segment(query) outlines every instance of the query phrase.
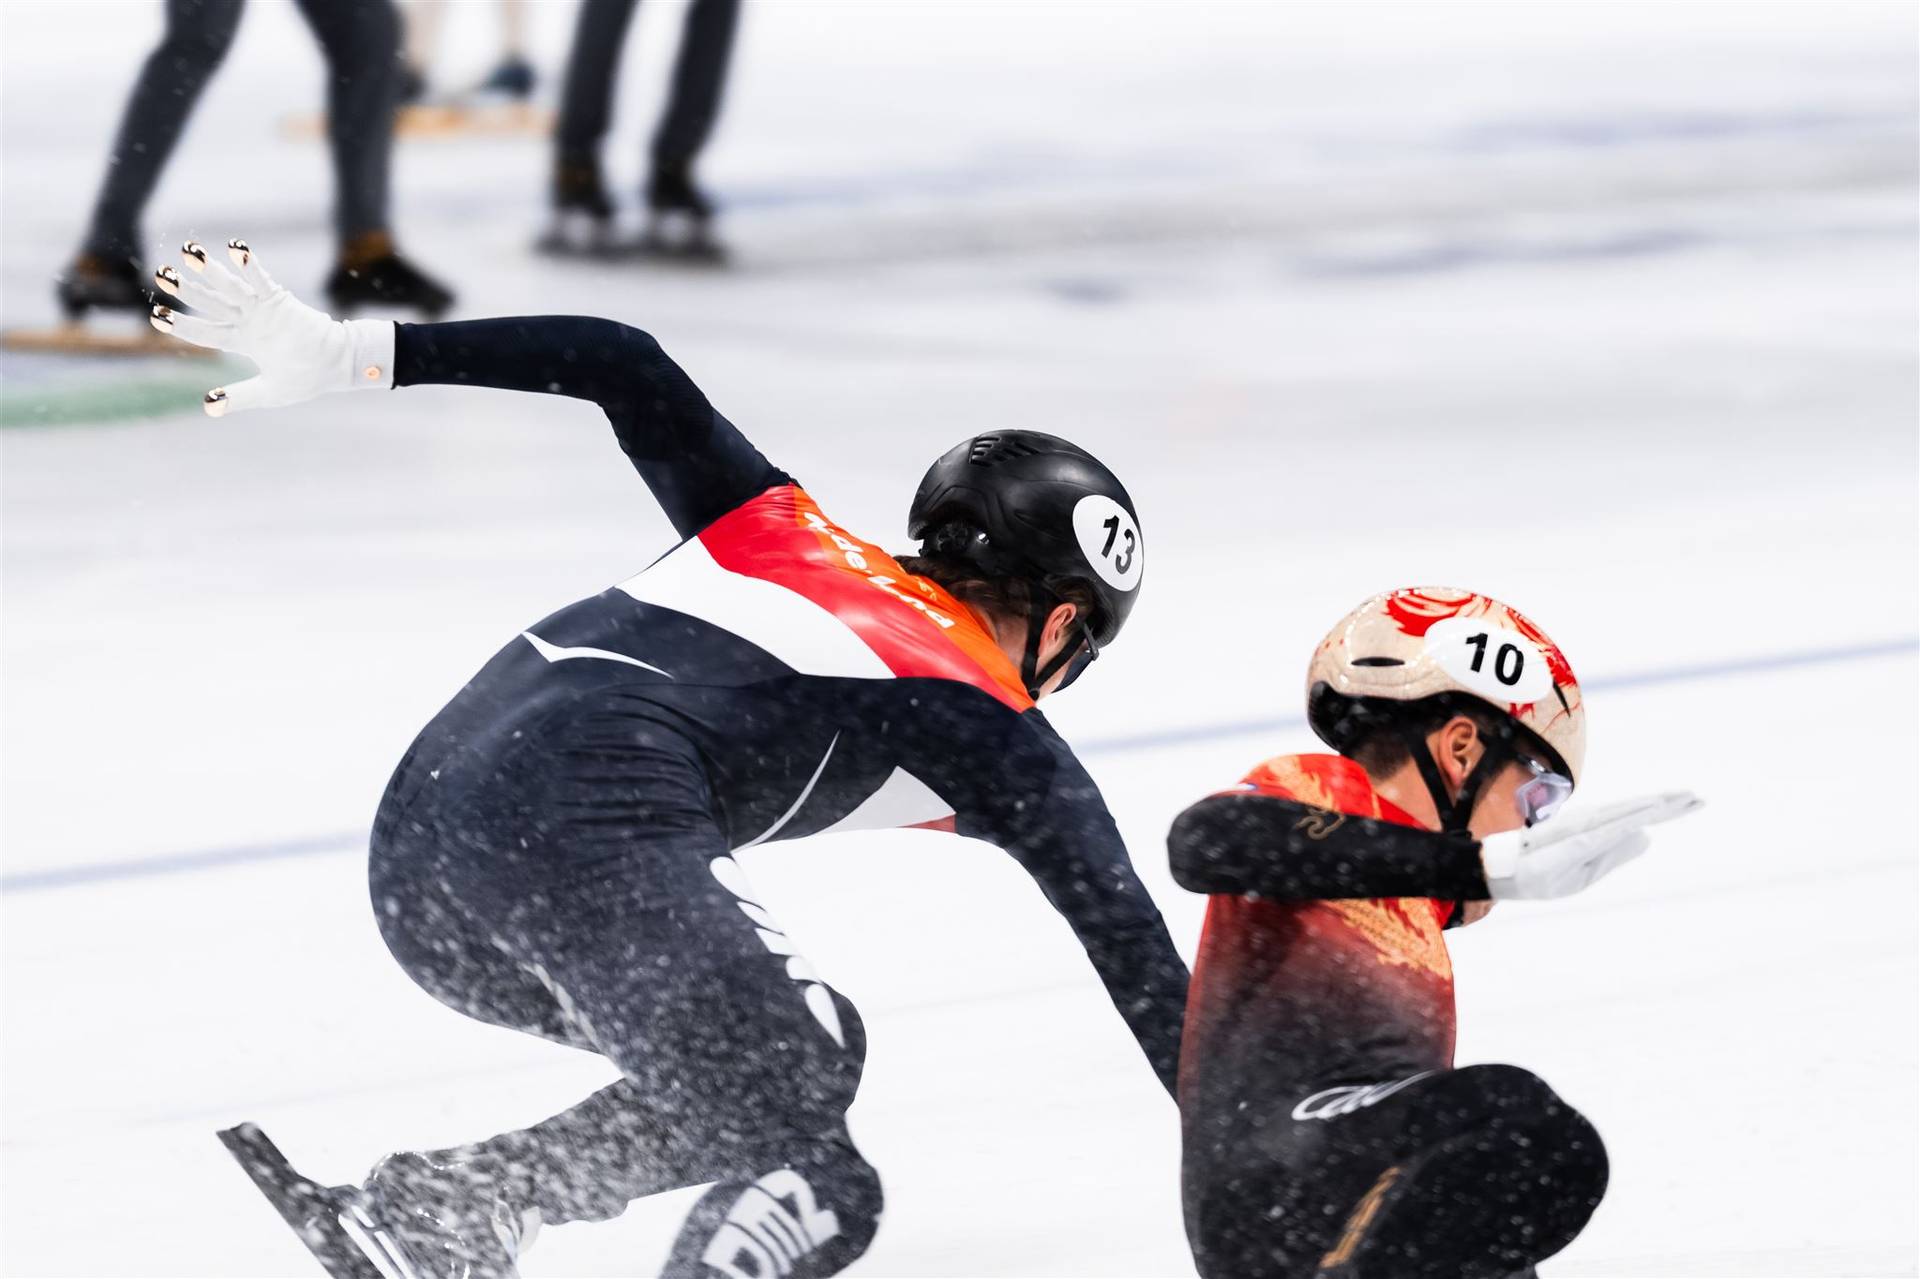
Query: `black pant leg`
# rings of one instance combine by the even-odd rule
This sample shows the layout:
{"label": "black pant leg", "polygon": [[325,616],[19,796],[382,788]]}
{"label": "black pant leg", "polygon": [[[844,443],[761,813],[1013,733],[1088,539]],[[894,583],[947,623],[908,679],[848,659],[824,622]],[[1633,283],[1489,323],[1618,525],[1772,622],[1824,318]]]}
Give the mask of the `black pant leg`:
{"label": "black pant leg", "polygon": [[581,0],[574,37],[563,82],[561,107],[556,126],[556,142],[561,157],[596,155],[609,126],[614,83],[637,0]]}
{"label": "black pant leg", "polygon": [[[1401,1172],[1385,1187],[1378,1210],[1365,1222],[1352,1212],[1334,1249],[1346,1257],[1326,1273],[1346,1279],[1507,1279],[1565,1248],[1585,1226],[1604,1195],[1609,1169],[1604,1145],[1590,1123],[1534,1074],[1510,1065],[1481,1065],[1444,1073],[1409,1089],[1399,1127],[1405,1135],[1395,1163]],[[1382,1115],[1379,1124],[1393,1124],[1395,1116]]]}
{"label": "black pant leg", "polygon": [[840,1132],[864,1064],[864,1031],[850,1004],[818,979],[762,906],[727,886],[744,887],[717,828],[646,841],[638,858],[566,874],[538,891],[540,906],[517,921],[512,947],[528,958],[599,1051],[618,1065],[625,1079],[579,1107],[528,1131],[536,1145],[599,1151],[599,1168],[582,1176],[579,1155],[540,1202],[546,1220],[596,1219],[619,1212],[630,1200],[765,1164],[768,1151]]}
{"label": "black pant leg", "polygon": [[821,1279],[839,1273],[864,1253],[877,1232],[884,1201],[879,1178],[841,1129],[838,1133],[776,1143],[749,1162],[749,1171],[711,1188],[687,1216],[661,1279],[768,1279]]}
{"label": "black pant leg", "polygon": [[[539,731],[489,731],[491,745],[410,757],[397,775],[375,829],[375,904],[391,949],[417,981],[442,1000],[479,1018],[575,1043],[612,1059],[624,1078],[584,1102],[539,1124],[462,1149],[459,1159],[490,1164],[550,1223],[616,1216],[633,1199],[686,1185],[725,1180],[744,1196],[752,1181],[821,1157],[822,1177],[841,1186],[850,1240],[876,1200],[855,1166],[842,1121],[864,1066],[864,1031],[851,1005],[817,978],[748,887],[716,819],[704,764],[696,748],[644,698],[613,693]],[[433,907],[441,885],[453,908]]]}
{"label": "black pant leg", "polygon": [[476,1020],[590,1050],[594,1047],[545,981],[507,952],[486,913],[467,904],[476,876],[486,873],[469,852],[441,842],[439,825],[422,813],[400,814],[384,812],[376,825],[370,858],[369,883],[375,918],[390,953],[414,982],[442,1004]]}
{"label": "black pant leg", "polygon": [[321,45],[328,67],[328,113],[329,141],[336,181],[336,229],[343,246],[362,236],[389,231],[389,180],[394,116],[400,87],[400,18],[391,0],[297,0],[300,10]]}
{"label": "black pant leg", "polygon": [[1275,1098],[1279,1113],[1247,1119],[1256,1131],[1239,1157],[1186,1169],[1190,1232],[1201,1274],[1209,1279],[1290,1279],[1312,1275],[1343,1279],[1506,1279],[1563,1249],[1581,1231],[1604,1194],[1608,1172],[1604,1147],[1590,1123],[1535,1076],[1514,1066],[1488,1065],[1432,1073],[1370,1099],[1362,1086],[1328,1091],[1296,1112],[1302,1097]]}
{"label": "black pant leg", "polygon": [[687,173],[708,139],[718,115],[731,57],[740,8],[739,0],[691,0],[673,74],[669,101],[653,138],[651,150],[654,172]]}
{"label": "black pant leg", "polygon": [[186,122],[210,78],[229,49],[243,10],[245,0],[166,0],[166,28],[161,42],[147,58],[136,80],[111,151],[107,171],[97,198],[85,243],[85,250],[110,260],[143,257],[139,236],[139,221]]}

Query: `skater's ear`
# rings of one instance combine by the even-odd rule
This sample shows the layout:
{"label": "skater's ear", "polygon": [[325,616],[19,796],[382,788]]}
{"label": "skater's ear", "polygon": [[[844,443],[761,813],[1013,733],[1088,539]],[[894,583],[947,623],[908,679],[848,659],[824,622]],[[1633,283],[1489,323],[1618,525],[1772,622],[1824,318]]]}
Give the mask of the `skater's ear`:
{"label": "skater's ear", "polygon": [[1079,630],[1076,624],[1081,616],[1081,608],[1074,603],[1066,602],[1055,607],[1048,616],[1043,628],[1040,650],[1042,666],[1054,658],[1066,644],[1078,642],[1080,638]]}
{"label": "skater's ear", "polygon": [[1472,717],[1457,713],[1448,719],[1429,736],[1428,742],[1433,757],[1450,792],[1457,792],[1474,770],[1485,750],[1485,743],[1479,725]]}

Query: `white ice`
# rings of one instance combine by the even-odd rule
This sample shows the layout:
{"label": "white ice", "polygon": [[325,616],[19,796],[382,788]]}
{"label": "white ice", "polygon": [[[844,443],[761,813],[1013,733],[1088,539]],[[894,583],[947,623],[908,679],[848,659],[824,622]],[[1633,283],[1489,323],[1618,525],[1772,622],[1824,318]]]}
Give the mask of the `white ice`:
{"label": "white ice", "polygon": [[[1438,580],[1497,593],[1546,623],[1592,688],[1591,797],[1686,785],[1711,801],[1636,865],[1572,902],[1507,906],[1455,941],[1462,1060],[1524,1063],[1590,1115],[1609,1142],[1615,1181],[1594,1222],[1547,1276],[1916,1274],[1916,404],[1914,15],[1902,4],[1215,5],[760,3],[749,6],[736,80],[710,167],[742,260],[724,274],[550,266],[529,255],[547,164],[537,141],[406,144],[395,162],[401,243],[460,288],[464,315],[570,309],[652,329],[730,415],[849,527],[898,545],[909,487],[939,449],[986,426],[1039,426],[1084,440],[1130,481],[1151,547],[1144,601],[1121,644],[1049,712],[1100,780],[1178,940],[1190,950],[1203,904],[1168,881],[1160,839],[1172,814],[1267,755],[1313,746],[1298,720],[1305,655],[1330,620],[1377,588]],[[4,432],[3,1271],[9,1275],[306,1276],[312,1263],[213,1141],[214,1127],[257,1119],[311,1172],[352,1180],[385,1150],[466,1141],[561,1109],[610,1077],[597,1059],[461,1020],[407,983],[371,927],[359,843],[386,775],[417,728],[500,643],[549,610],[628,574],[667,546],[670,532],[589,407],[436,387],[207,421],[194,392],[217,368],[62,364],[7,355],[8,401],[178,383],[176,414]],[[1064,928],[1006,858],[951,837],[903,832],[753,850],[745,864],[814,965],[862,1008],[873,1045],[853,1131],[887,1182],[886,1226],[858,1275],[1191,1275],[1178,1214],[1176,1119]],[[9,2],[0,8],[0,301],[9,327],[51,318],[50,277],[74,248],[130,73],[158,31],[158,4]],[[276,132],[319,100],[320,63],[290,6],[256,4],[148,219],[152,247],[244,234],[294,288],[313,288],[327,260],[324,153]],[[605,1223],[552,1230],[528,1256],[528,1276],[653,1274],[687,1191]],[[677,16],[649,0],[612,165],[628,193]],[[493,13],[475,4],[447,22],[449,77],[485,65]],[[564,50],[570,5],[537,8],[535,57],[551,72]]]}

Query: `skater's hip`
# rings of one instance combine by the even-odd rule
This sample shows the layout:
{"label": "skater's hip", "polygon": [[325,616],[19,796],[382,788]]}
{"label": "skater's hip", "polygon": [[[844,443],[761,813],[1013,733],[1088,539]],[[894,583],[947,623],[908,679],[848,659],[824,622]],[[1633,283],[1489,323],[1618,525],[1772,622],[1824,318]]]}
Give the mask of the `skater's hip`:
{"label": "skater's hip", "polygon": [[538,714],[514,716],[480,734],[447,735],[430,726],[416,741],[393,776],[376,814],[372,844],[373,867],[452,862],[501,869],[582,855],[599,856],[610,843],[643,849],[664,834],[712,827],[719,817],[713,784],[701,751],[670,711],[641,696],[573,701]]}

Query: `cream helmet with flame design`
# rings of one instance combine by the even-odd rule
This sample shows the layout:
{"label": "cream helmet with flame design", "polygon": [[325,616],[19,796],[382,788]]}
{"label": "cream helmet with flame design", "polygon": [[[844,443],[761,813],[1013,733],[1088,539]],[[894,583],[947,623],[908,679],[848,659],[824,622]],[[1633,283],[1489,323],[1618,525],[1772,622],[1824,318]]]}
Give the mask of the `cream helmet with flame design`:
{"label": "cream helmet with flame design", "polygon": [[[1309,723],[1318,737],[1341,752],[1382,727],[1403,732],[1448,829],[1463,829],[1479,790],[1497,768],[1514,759],[1535,762],[1572,792],[1584,760],[1586,729],[1582,692],[1566,657],[1538,626],[1509,606],[1477,593],[1442,587],[1412,587],[1374,595],[1342,619],[1314,651],[1307,678]],[[1457,796],[1447,796],[1419,725],[1423,713],[1492,707],[1507,730],[1490,740],[1485,757]]]}

